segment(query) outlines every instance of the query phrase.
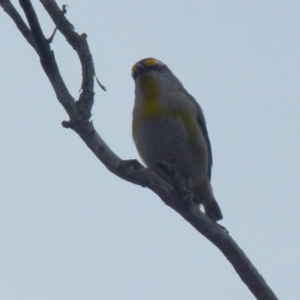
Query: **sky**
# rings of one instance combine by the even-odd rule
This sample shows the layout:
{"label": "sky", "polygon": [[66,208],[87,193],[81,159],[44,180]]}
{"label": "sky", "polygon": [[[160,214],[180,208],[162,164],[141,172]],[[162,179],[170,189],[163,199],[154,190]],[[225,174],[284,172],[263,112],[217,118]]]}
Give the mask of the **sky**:
{"label": "sky", "polygon": [[[166,63],[203,108],[213,151],[212,183],[216,197],[225,218],[220,224],[225,226],[280,299],[300,299],[299,221],[300,207],[300,117],[300,55],[300,1],[259,1],[195,1],[121,1],[69,1],[67,17],[79,32],[87,34],[98,78],[106,88],[105,93],[97,85],[92,120],[99,133],[116,154],[123,159],[139,159],[131,135],[131,122],[134,94],[134,83],[131,77],[131,66],[144,57],[154,57]],[[69,119],[56,97],[34,51],[21,35],[7,15],[0,9],[1,42],[0,53],[0,241],[0,300],[96,299],[149,300],[240,299],[249,300],[254,298],[222,253],[149,190],[124,181],[110,173],[97,159],[74,132],[61,126],[61,122]],[[57,33],[51,45],[68,88],[75,98],[79,97],[81,71],[77,56],[61,34]],[[33,0],[46,36],[50,36],[55,26],[38,2]]]}

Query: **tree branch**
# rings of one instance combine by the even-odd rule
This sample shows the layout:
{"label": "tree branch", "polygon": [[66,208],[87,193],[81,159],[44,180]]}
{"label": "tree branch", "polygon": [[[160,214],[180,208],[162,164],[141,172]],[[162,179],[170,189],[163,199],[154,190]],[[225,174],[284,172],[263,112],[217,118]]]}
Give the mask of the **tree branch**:
{"label": "tree branch", "polygon": [[18,12],[9,0],[0,0],[0,4],[5,12],[9,15],[16,25],[19,30],[30,45],[38,52],[38,49],[37,49],[35,40],[32,35],[30,30]]}
{"label": "tree branch", "polygon": [[211,220],[202,213],[199,208],[191,199],[190,195],[176,189],[151,170],[145,168],[137,160],[122,161],[108,146],[102,139],[95,129],[90,119],[94,95],[94,66],[92,56],[89,49],[85,34],[79,35],[65,16],[65,12],[60,9],[54,0],[39,0],[42,4],[52,19],[58,29],[66,38],[68,42],[77,53],[82,67],[82,77],[81,94],[77,101],[71,96],[60,74],[53,52],[50,47],[50,41],[46,39],[43,33],[33,6],[29,0],[20,0],[20,4],[25,13],[30,29],[26,25],[22,18],[8,0],[0,0],[0,4],[4,10],[12,19],[25,38],[38,54],[43,68],[51,83],[58,100],[62,104],[71,119],[62,123],[64,127],[73,129],[81,138],[102,163],[113,173],[123,179],[151,190],[159,196],[165,204],[169,206],[177,212],[199,232],[214,244],[225,255],[241,278],[258,300],[277,300],[276,296],[242,250],[222,227]]}
{"label": "tree branch", "polygon": [[91,115],[91,111],[93,103],[94,91],[94,76],[95,74],[93,61],[92,56],[90,52],[86,38],[87,38],[87,34],[79,34],[75,32],[74,27],[67,19],[64,13],[58,6],[54,1],[44,0],[40,1],[50,16],[60,32],[64,35],[68,42],[78,54],[81,63],[82,71],[82,81],[81,88],[82,92],[78,101],[84,118],[89,119]]}
{"label": "tree branch", "polygon": [[41,28],[37,17],[33,7],[30,0],[19,0],[20,4],[24,11],[30,27],[31,31],[31,35],[35,41],[34,45],[40,58],[41,64],[48,78],[51,83],[54,90],[59,101],[63,106],[69,115],[76,116],[77,114],[77,108],[76,110],[74,99],[69,92],[63,80],[56,62],[53,52],[50,47],[50,45],[44,35]]}

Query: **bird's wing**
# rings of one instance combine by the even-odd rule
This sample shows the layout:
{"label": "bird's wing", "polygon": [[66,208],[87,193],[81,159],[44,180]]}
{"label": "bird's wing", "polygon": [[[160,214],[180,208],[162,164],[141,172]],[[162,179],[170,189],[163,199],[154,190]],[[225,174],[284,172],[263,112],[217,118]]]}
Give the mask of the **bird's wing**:
{"label": "bird's wing", "polygon": [[208,151],[208,175],[210,181],[211,179],[211,171],[213,162],[211,144],[209,138],[205,120],[203,112],[198,102],[190,95],[189,95],[197,110],[197,120],[199,127],[200,127],[207,145]]}

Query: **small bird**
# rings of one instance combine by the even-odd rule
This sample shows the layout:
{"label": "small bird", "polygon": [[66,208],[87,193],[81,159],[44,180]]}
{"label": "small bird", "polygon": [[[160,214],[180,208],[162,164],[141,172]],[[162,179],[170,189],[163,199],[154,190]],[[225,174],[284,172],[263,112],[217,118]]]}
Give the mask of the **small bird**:
{"label": "small bird", "polygon": [[173,165],[180,178],[184,180],[189,189],[193,194],[193,201],[198,205],[202,204],[204,206],[205,214],[214,221],[222,219],[222,213],[214,197],[211,184],[212,153],[204,116],[201,107],[196,101],[186,90],[178,79],[164,63],[154,58],[146,58],[137,62],[132,68],[132,76],[135,82],[135,99],[133,111],[132,131],[133,139],[139,154],[146,166],[154,171],[167,180],[166,173],[161,166],[162,163]]}

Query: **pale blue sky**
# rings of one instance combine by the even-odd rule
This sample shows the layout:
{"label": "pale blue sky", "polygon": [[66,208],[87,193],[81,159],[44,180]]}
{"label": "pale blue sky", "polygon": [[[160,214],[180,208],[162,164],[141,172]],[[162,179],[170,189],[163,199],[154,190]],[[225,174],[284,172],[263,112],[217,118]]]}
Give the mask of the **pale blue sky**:
{"label": "pale blue sky", "polygon": [[[216,198],[222,209],[224,217],[222,223],[252,261],[280,299],[300,299],[299,221],[300,209],[300,140],[300,38],[300,1],[183,1],[133,1],[77,1],[69,4],[67,16],[79,33],[85,32],[93,55],[98,77],[107,88],[107,94],[97,87],[92,119],[100,134],[115,152],[124,159],[138,158],[131,136],[131,116],[134,94],[134,85],[130,73],[131,66],[140,59],[151,56],[165,62],[204,109],[212,145],[214,161],[212,180]],[[186,300],[206,299],[211,300],[254,299],[226,259],[217,249],[148,190],[128,183],[111,174],[97,160],[76,134],[61,127],[60,123],[67,118],[39,64],[38,57],[17,30],[6,14],[1,10],[0,17],[1,38],[0,57],[0,99],[1,103],[0,124],[0,299],[8,300],[97,299]],[[75,52],[65,43],[65,39],[58,32],[52,45],[62,73],[71,92],[77,98],[80,87],[80,67]],[[43,16],[42,23],[49,37],[54,27],[37,2],[33,1]]]}

